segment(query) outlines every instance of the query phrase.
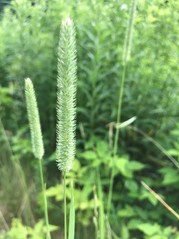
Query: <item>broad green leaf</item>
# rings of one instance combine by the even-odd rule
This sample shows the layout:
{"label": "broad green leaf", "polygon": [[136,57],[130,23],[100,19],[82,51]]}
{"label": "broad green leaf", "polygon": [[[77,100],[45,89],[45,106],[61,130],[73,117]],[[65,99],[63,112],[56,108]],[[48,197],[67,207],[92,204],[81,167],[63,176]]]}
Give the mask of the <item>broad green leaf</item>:
{"label": "broad green leaf", "polygon": [[137,183],[133,180],[128,179],[125,181],[125,185],[127,189],[133,192],[137,192],[138,188],[138,187]]}
{"label": "broad green leaf", "polygon": [[138,219],[131,219],[128,223],[127,225],[129,229],[133,230],[137,230],[135,229],[139,226],[137,225],[140,225],[142,221]]}
{"label": "broad green leaf", "polygon": [[93,151],[84,151],[86,152],[82,153],[82,155],[85,159],[90,160],[95,160],[97,157],[96,153]]}
{"label": "broad green leaf", "polygon": [[128,227],[124,224],[122,224],[121,233],[122,239],[129,239],[129,231]]}
{"label": "broad green leaf", "polygon": [[177,170],[173,168],[166,167],[160,170],[160,171],[163,175],[164,178],[162,184],[164,185],[168,185],[173,184],[179,182],[179,175],[178,170]]}
{"label": "broad green leaf", "polygon": [[152,194],[144,189],[141,193],[142,194],[138,197],[142,200],[144,199],[148,199],[150,202],[150,204],[151,202],[154,206],[157,205],[158,201]]}
{"label": "broad green leaf", "polygon": [[139,225],[138,224],[138,229],[144,233],[146,235],[152,236],[153,235],[159,232],[160,230],[160,226],[157,224],[144,223]]}
{"label": "broad green leaf", "polygon": [[124,158],[116,158],[115,160],[115,164],[117,168],[122,174],[123,175],[128,178],[132,178],[132,172],[129,168],[129,160],[127,158],[123,157]]}
{"label": "broad green leaf", "polygon": [[125,208],[118,211],[118,215],[122,218],[125,217],[126,218],[134,216],[136,214],[133,208],[127,205]]}
{"label": "broad green leaf", "polygon": [[133,171],[137,171],[142,169],[145,168],[145,165],[139,162],[135,161],[130,161],[129,166],[129,168]]}
{"label": "broad green leaf", "polygon": [[167,151],[169,155],[175,156],[179,156],[179,150],[173,149],[171,149]]}
{"label": "broad green leaf", "polygon": [[46,190],[46,193],[47,197],[55,197],[57,201],[59,201],[63,200],[63,186],[61,185],[55,185],[57,186],[50,187],[50,188]]}

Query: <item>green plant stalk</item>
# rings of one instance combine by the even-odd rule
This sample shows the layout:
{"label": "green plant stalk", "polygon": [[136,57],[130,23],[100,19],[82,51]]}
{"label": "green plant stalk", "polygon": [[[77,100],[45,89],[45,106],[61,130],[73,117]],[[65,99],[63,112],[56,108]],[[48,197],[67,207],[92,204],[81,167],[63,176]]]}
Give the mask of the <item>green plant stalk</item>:
{"label": "green plant stalk", "polygon": [[[137,0],[132,0],[130,15],[128,23],[128,27],[126,32],[126,36],[124,44],[123,57],[122,72],[121,85],[120,83],[119,94],[118,103],[117,118],[116,125],[120,124],[121,116],[122,101],[123,97],[124,89],[124,84],[126,76],[126,71],[128,62],[130,59],[131,48],[132,42],[132,35],[134,23],[135,13],[136,8]],[[114,143],[113,150],[112,165],[110,178],[109,189],[107,207],[107,215],[109,219],[109,216],[111,205],[113,189],[114,177],[114,159],[117,153],[117,149],[119,137],[119,127],[116,128]]]}
{"label": "green plant stalk", "polygon": [[[119,137],[119,127],[117,127],[115,137],[113,152],[112,163],[111,175],[110,177],[109,190],[107,206],[107,215],[109,219],[109,214],[111,206],[112,196],[113,191],[114,175],[114,159],[116,155],[117,151],[117,145]],[[126,65],[127,64],[123,65],[123,70],[121,84],[119,95],[118,110],[117,119],[117,123],[121,122],[120,121],[121,111],[122,99],[124,88],[124,84],[126,72]]]}
{"label": "green plant stalk", "polygon": [[72,180],[71,182],[71,195],[70,210],[69,222],[68,235],[68,239],[74,239],[75,233],[75,211],[74,196],[74,188]]}
{"label": "green plant stalk", "polygon": [[63,187],[64,185],[64,239],[67,239],[67,209],[66,194],[66,173],[65,171],[63,177],[64,183]]}
{"label": "green plant stalk", "polygon": [[40,176],[42,191],[43,197],[43,201],[44,211],[45,221],[47,230],[46,234],[47,232],[47,239],[51,239],[51,237],[49,227],[48,211],[47,202],[46,191],[46,187],[44,181],[43,173],[42,164],[42,160],[40,159],[38,159],[39,163],[39,168]]}
{"label": "green plant stalk", "polygon": [[96,186],[95,184],[93,188],[94,198],[94,212],[93,221],[95,229],[95,239],[99,239],[99,235],[98,222],[98,199],[96,190]]}

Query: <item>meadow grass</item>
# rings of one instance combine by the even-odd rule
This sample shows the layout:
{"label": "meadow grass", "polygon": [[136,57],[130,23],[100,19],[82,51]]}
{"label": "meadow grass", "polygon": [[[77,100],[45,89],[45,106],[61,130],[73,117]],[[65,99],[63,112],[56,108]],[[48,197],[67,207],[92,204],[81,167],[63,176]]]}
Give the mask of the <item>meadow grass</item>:
{"label": "meadow grass", "polygon": [[[73,22],[69,17],[62,21],[60,35],[58,53],[58,60],[57,91],[57,125],[56,129],[57,133],[57,146],[56,144],[57,165],[58,169],[63,172],[64,200],[64,239],[74,239],[75,223],[75,209],[74,202],[73,183],[71,183],[71,200],[69,222],[69,232],[67,228],[67,211],[66,188],[66,175],[72,167],[72,163],[75,156],[75,137],[76,121],[75,123],[76,115],[76,72],[77,68],[76,63],[76,51],[75,30]],[[35,156],[39,162],[39,168],[41,184],[43,196],[44,215],[47,229],[47,239],[51,239],[49,227],[48,210],[47,206],[46,189],[43,173],[42,164],[42,158],[44,154],[44,149],[39,115],[37,103],[34,88],[31,80],[29,78],[25,80],[25,90],[27,109],[28,115],[31,134],[32,149]]]}
{"label": "meadow grass", "polygon": [[[76,61],[76,48],[75,31],[73,21],[69,18],[62,21],[60,35],[58,51],[57,84],[57,122],[56,131],[57,135],[56,154],[57,167],[63,174],[64,198],[64,239],[74,239],[75,221],[75,215],[74,202],[73,187],[71,184],[71,200],[69,224],[69,232],[67,232],[67,212],[66,189],[66,175],[71,169],[75,154],[76,105],[76,72],[77,68]],[[26,79],[26,97],[28,114],[31,130],[32,146],[34,154],[39,160],[39,166],[42,189],[44,197],[44,212],[47,229],[47,238],[50,239],[47,205],[47,200],[45,194],[45,188],[41,162],[44,152],[41,130],[38,110],[32,83],[30,79]],[[131,46],[132,42],[132,33],[133,29],[136,5],[136,0],[133,0],[132,2],[129,20],[124,45],[122,72],[122,77],[119,92],[118,108],[116,125],[120,124],[122,101],[126,71],[127,65],[130,59]],[[96,224],[100,227],[96,228],[97,232],[96,237],[103,239],[105,238],[105,230],[106,226],[105,221],[105,211],[103,203],[103,195],[99,172],[97,178],[97,185],[100,202],[99,213]],[[112,161],[112,166],[109,189],[107,209],[108,221],[110,212],[112,197],[114,174],[114,165]],[[113,156],[117,155],[117,148],[119,136],[119,127],[116,127],[116,131],[113,149]]]}
{"label": "meadow grass", "polygon": [[[74,189],[73,182],[70,186],[71,190],[71,199],[69,217],[69,225],[67,222],[67,213],[66,178],[68,173],[72,168],[75,152],[76,108],[76,87],[77,81],[76,72],[77,68],[76,57],[76,44],[74,23],[71,18],[67,18],[62,21],[60,35],[58,51],[58,64],[57,71],[58,69],[57,82],[57,119],[56,132],[57,136],[56,151],[56,160],[58,169],[62,172],[63,176],[64,198],[64,239],[75,239],[75,212]],[[105,239],[107,234],[109,238],[118,238],[112,231],[109,223],[112,200],[114,177],[114,159],[117,154],[121,117],[122,101],[124,90],[124,86],[128,64],[130,60],[130,56],[132,41],[132,34],[134,26],[135,14],[137,1],[133,0],[132,2],[124,46],[123,53],[122,76],[119,91],[118,108],[117,112],[116,129],[113,148],[112,152],[113,158],[111,171],[107,204],[107,218],[105,218],[105,211],[102,186],[99,171],[97,174],[97,193],[100,203],[99,208],[99,214],[95,211],[94,219],[96,239]],[[44,203],[44,212],[47,230],[47,238],[50,239],[49,223],[48,219],[47,200],[45,194],[46,189],[44,182],[42,166],[42,158],[44,153],[42,137],[40,126],[40,122],[37,107],[33,86],[30,79],[26,79],[26,97],[28,113],[31,131],[32,142],[32,146],[35,157],[39,159],[39,167]]]}

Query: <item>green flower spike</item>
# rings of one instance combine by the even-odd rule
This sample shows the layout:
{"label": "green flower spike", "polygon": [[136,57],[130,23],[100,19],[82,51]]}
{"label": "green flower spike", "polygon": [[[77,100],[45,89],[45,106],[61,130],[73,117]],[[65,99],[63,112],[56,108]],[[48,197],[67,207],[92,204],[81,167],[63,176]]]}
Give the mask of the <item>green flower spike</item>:
{"label": "green flower spike", "polygon": [[32,82],[28,77],[26,80],[25,78],[25,92],[27,108],[29,123],[30,125],[31,135],[32,149],[34,154],[36,158],[41,159],[43,159],[42,158],[44,154],[44,149],[42,137],[40,122],[39,116],[37,103],[34,88]]}
{"label": "green flower spike", "polygon": [[69,171],[72,167],[72,163],[75,155],[75,144],[76,144],[75,140],[76,120],[75,121],[76,115],[76,89],[77,81],[76,72],[77,68],[76,57],[76,46],[75,31],[73,22],[70,18],[66,18],[66,19],[62,21],[61,27],[59,44],[58,53],[58,64],[57,87],[57,165],[59,169],[65,173]]}

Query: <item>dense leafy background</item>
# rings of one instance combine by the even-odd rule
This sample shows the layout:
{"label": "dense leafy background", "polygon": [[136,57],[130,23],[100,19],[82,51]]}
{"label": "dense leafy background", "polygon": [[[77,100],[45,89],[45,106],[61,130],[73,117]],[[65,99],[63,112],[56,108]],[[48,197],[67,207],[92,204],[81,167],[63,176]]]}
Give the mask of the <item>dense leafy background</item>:
{"label": "dense leafy background", "polygon": [[[77,238],[87,238],[88,232],[93,233],[94,229],[92,221],[94,210],[93,187],[96,183],[96,175],[100,173],[101,180],[104,196],[108,191],[111,156],[111,135],[115,130],[110,123],[116,120],[118,93],[120,85],[122,62],[122,53],[129,12],[130,1],[105,1],[101,0],[85,1],[56,0],[46,1],[13,0],[1,13],[0,28],[0,133],[0,153],[0,172],[2,176],[0,183],[0,208],[9,225],[14,217],[22,217],[24,223],[29,224],[41,217],[41,197],[39,193],[37,164],[32,155],[24,98],[24,78],[29,76],[33,80],[37,95],[46,149],[46,155],[44,163],[50,204],[50,222],[54,225],[63,225],[62,208],[58,209],[59,201],[62,202],[62,186],[59,181],[59,173],[56,168],[54,151],[55,147],[56,68],[59,31],[60,22],[63,17],[68,15],[72,16],[75,22],[77,31],[78,64],[78,77],[77,158],[74,168],[69,177],[75,178],[76,187],[75,192],[77,215]],[[138,117],[132,126],[120,130],[119,153],[115,160],[115,179],[113,199],[113,206],[111,212],[111,225],[116,234],[123,239],[133,238],[160,239],[177,239],[178,221],[150,195],[141,185],[140,180],[145,181],[153,188],[177,211],[178,207],[177,201],[179,177],[178,170],[155,144],[149,139],[154,138],[161,146],[178,160],[179,154],[179,127],[178,123],[179,87],[178,73],[179,45],[179,2],[173,0],[169,1],[159,0],[150,1],[139,0],[132,48],[132,57],[127,67],[127,72],[122,109],[122,122],[134,116]],[[20,221],[15,220],[13,224],[13,228],[5,238],[16,238],[20,230],[24,230],[24,237],[36,238],[44,223],[40,223],[35,226],[36,237],[33,237],[31,229],[25,229]],[[21,190],[25,191],[22,176],[18,176],[20,164],[23,168],[30,194],[30,200],[33,210],[29,206],[23,207],[24,201]],[[2,230],[7,228],[1,222]],[[19,190],[13,190],[19,184]],[[35,218],[33,221],[31,210]]]}

